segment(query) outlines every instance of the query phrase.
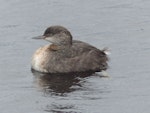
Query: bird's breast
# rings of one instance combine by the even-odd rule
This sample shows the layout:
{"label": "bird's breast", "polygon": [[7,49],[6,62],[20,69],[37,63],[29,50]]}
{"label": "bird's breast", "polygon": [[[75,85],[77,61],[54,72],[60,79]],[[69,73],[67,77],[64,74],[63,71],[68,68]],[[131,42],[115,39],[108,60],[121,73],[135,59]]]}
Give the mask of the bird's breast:
{"label": "bird's breast", "polygon": [[47,51],[48,47],[49,46],[46,46],[42,47],[36,50],[37,51],[33,54],[32,59],[32,63],[31,61],[32,68],[38,71],[43,72],[47,72],[46,67],[45,69],[45,65],[48,59],[47,60],[48,53],[48,49]]}

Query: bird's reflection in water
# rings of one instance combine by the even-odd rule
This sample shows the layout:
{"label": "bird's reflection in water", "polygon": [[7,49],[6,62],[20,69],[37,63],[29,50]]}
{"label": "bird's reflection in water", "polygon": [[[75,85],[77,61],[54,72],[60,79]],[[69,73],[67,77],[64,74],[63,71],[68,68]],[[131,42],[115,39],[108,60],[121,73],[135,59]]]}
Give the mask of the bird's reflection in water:
{"label": "bird's reflection in water", "polygon": [[[38,84],[38,86],[46,96],[50,96],[63,97],[68,97],[67,94],[71,94],[69,93],[79,90],[83,90],[84,88],[84,82],[86,82],[85,77],[93,76],[97,76],[97,75],[101,77],[99,74],[94,74],[90,72],[78,73],[59,74],[46,74],[42,73],[32,70],[32,72],[35,77],[36,84]],[[79,112],[77,107],[76,109],[76,105],[72,103],[60,103],[57,99],[57,102],[49,103],[47,104],[45,109],[44,110],[44,111],[52,113],[80,113],[80,110]]]}
{"label": "bird's reflection in water", "polygon": [[50,105],[52,106],[47,106],[47,110],[46,108],[44,111],[52,113],[80,113],[78,112],[77,112],[73,109],[76,109],[74,105],[63,105],[55,104]]}
{"label": "bird's reflection in water", "polygon": [[52,95],[56,95],[65,96],[65,94],[72,92],[81,88],[82,88],[82,83],[85,81],[81,80],[83,81],[80,80],[85,77],[92,76],[93,74],[92,72],[76,73],[59,74],[48,74],[42,73],[32,70],[32,72],[35,77],[35,79],[38,84],[44,93]]}

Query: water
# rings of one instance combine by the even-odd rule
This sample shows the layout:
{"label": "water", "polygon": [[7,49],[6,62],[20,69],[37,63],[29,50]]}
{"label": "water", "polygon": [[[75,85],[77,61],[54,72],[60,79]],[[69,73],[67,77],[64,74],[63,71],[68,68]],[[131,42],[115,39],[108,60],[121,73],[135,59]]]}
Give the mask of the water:
{"label": "water", "polygon": [[[150,111],[150,81],[149,73],[150,75],[150,62],[149,58],[150,54],[149,38],[150,34],[150,12],[150,1],[146,0],[93,0],[65,0],[61,1],[57,0],[39,0],[41,1],[33,0],[0,0],[0,49],[1,47],[0,56],[0,109],[1,113],[149,113]],[[85,77],[64,77],[60,76],[40,77],[30,71],[30,60],[33,53],[40,46],[47,44],[46,42],[32,40],[31,37],[41,35],[45,29],[51,25],[62,25],[68,28],[72,33],[75,39],[87,42],[99,48],[108,47],[111,49],[110,61],[109,63],[110,67],[107,71],[111,77],[106,78],[102,78],[96,75]]]}

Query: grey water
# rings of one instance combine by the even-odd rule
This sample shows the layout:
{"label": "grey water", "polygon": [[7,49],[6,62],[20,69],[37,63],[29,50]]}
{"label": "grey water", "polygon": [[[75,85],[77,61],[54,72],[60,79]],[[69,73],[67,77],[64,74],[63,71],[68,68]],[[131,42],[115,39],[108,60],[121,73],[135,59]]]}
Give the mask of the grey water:
{"label": "grey water", "polygon": [[[150,111],[150,42],[150,0],[71,0],[1,0],[0,3],[0,112],[3,113],[149,113]],[[35,41],[30,38],[43,34],[44,30],[51,25],[61,25],[67,27],[71,32],[74,39],[83,41],[95,46],[100,49],[104,47],[109,47],[111,50],[109,65],[109,69],[107,71],[110,77],[100,77],[98,73],[94,75],[85,77],[67,76],[41,76],[40,74],[32,73],[30,69],[30,62],[33,52],[38,48],[48,43],[44,41]]]}

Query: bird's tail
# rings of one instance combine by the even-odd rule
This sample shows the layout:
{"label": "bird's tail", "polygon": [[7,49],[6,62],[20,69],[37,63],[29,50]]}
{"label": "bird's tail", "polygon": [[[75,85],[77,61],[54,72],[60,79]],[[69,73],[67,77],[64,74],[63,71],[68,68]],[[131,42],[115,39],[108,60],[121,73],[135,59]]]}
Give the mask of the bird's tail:
{"label": "bird's tail", "polygon": [[102,51],[107,55],[110,55],[111,53],[110,54],[110,49],[108,47],[105,47],[105,49],[104,47]]}

